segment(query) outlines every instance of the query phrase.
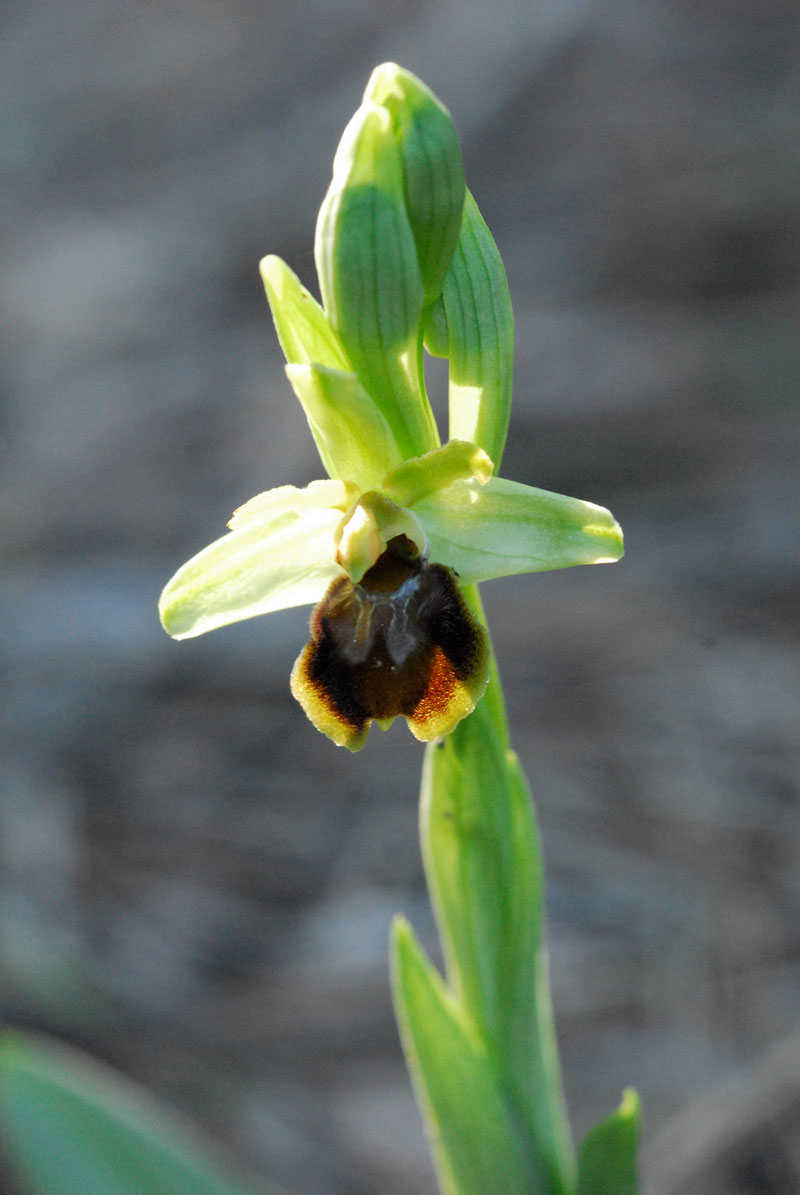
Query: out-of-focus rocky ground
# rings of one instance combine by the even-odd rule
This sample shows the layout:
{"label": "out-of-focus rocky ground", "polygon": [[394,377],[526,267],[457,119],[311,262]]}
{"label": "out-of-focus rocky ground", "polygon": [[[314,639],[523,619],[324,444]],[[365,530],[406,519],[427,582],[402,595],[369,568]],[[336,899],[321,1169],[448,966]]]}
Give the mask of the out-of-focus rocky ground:
{"label": "out-of-focus rocky ground", "polygon": [[357,2],[44,0],[7,6],[0,20],[2,444],[2,775],[0,779],[0,1000],[4,1018],[78,1043],[183,1108],[255,1172],[278,1181],[289,1195],[424,1195],[435,1187],[393,1026],[385,962],[389,917],[402,909],[436,951],[415,839],[420,749],[398,725],[353,759],[315,733],[289,695],[288,670],[304,639],[307,610],[291,611],[179,645],[157,626],[155,598],[175,566],[222,531],[231,510],[258,490],[319,475],[311,441],[286,382],[255,266],[264,252],[278,252],[311,284],[313,224],[337,139],[375,63],[392,58],[419,72],[450,106],[463,135],[469,180],[506,260],[518,325],[516,400],[504,474],[610,505],[628,533],[623,564],[493,583],[485,589],[518,747],[537,796],[546,854],[554,989],[569,1100],[579,1134],[634,1083],[646,1105],[646,1165],[652,1195],[795,1195],[800,1188],[800,604],[800,354],[800,10],[794,0],[544,0]]}

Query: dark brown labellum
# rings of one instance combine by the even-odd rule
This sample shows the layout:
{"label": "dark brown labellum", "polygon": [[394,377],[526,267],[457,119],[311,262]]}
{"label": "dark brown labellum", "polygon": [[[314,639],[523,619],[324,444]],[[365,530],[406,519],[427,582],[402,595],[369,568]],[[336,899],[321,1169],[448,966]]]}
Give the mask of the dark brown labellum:
{"label": "dark brown labellum", "polygon": [[357,585],[347,577],[336,578],[312,614],[310,641],[297,660],[292,675],[292,690],[315,726],[337,742],[355,751],[364,745],[372,720],[385,727],[402,714],[416,737],[426,742],[448,732],[476,706],[488,679],[488,651],[485,634],[466,603],[451,568],[423,560],[407,537],[401,535],[390,541],[383,554]]}

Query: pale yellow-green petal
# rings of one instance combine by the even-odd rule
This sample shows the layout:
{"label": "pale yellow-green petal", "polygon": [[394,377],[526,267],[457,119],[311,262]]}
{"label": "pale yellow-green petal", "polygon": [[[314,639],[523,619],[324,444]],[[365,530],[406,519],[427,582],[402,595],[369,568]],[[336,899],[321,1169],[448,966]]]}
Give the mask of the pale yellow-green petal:
{"label": "pale yellow-green petal", "polygon": [[342,515],[338,509],[314,507],[292,518],[267,525],[257,519],[227,534],[204,549],[179,569],[164,589],[158,606],[164,628],[176,639],[192,637],[231,623],[292,606],[315,603],[322,598],[331,580],[343,572],[333,559],[333,535]]}
{"label": "pale yellow-green petal", "polygon": [[454,567],[463,583],[479,582],[498,577],[617,560],[623,553],[622,532],[610,512],[594,504],[498,478],[493,478],[483,486],[474,480],[458,481],[416,503],[413,509],[428,536],[430,560]]}
{"label": "pale yellow-green petal", "polygon": [[262,529],[291,521],[304,512],[320,508],[334,509],[339,511],[340,516],[348,510],[360,492],[359,487],[339,480],[318,480],[302,488],[287,485],[274,488],[257,495],[236,510],[228,523],[230,530],[239,530],[257,523]]}

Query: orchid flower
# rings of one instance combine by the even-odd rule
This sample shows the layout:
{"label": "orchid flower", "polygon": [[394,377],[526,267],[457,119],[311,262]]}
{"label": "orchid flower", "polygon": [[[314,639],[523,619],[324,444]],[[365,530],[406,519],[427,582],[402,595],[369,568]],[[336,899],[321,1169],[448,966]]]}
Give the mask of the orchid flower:
{"label": "orchid flower", "polygon": [[[336,152],[331,185],[318,218],[315,253],[322,303],[317,302],[285,263],[273,255],[262,260],[261,271],[291,385],[302,406],[327,476],[301,488],[282,486],[257,495],[234,512],[226,533],[183,565],[165,587],[159,605],[163,627],[177,640],[287,607],[314,603],[310,640],[294,665],[291,687],[313,724],[339,745],[360,750],[374,721],[384,728],[401,715],[423,742],[448,734],[479,702],[488,680],[490,653],[484,628],[471,606],[467,587],[493,578],[617,559],[622,553],[621,531],[610,513],[599,506],[498,477],[495,472],[506,436],[511,384],[507,353],[494,359],[484,346],[511,342],[513,326],[505,275],[496,247],[464,182],[460,148],[450,116],[433,94],[409,73],[390,63],[376,69]],[[423,382],[423,344],[435,355],[449,357],[449,441],[442,445]]]}

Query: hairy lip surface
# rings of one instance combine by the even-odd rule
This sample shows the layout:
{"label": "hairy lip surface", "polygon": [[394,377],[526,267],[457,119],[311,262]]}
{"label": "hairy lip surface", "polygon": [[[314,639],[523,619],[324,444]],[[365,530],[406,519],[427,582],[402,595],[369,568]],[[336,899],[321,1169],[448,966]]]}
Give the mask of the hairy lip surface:
{"label": "hairy lip surface", "polygon": [[297,661],[292,678],[292,690],[315,725],[352,750],[362,746],[372,720],[386,726],[398,715],[406,716],[413,733],[425,741],[447,732],[472,708],[484,690],[489,665],[485,636],[459,589],[452,570],[419,558],[404,535],[390,541],[385,552],[357,585],[344,576],[335,580],[311,617],[311,640]]}

